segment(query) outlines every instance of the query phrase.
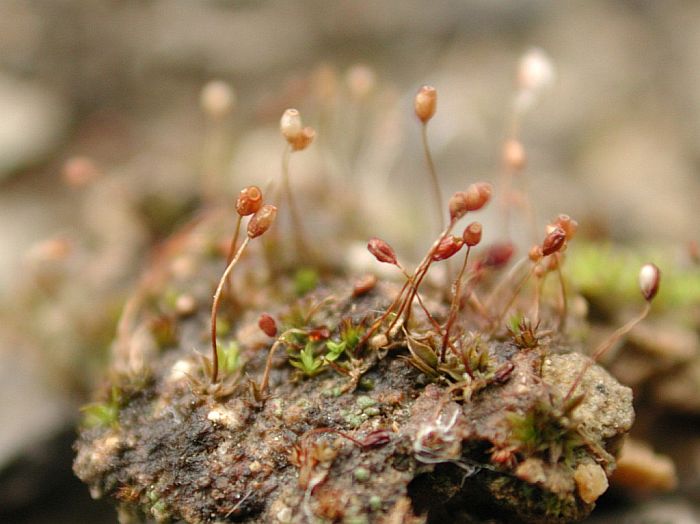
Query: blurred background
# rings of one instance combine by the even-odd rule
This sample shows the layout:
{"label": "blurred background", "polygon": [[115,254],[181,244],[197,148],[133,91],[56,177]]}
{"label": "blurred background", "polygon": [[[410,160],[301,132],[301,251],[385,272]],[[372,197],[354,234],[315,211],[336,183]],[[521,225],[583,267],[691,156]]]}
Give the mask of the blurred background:
{"label": "blurred background", "polygon": [[[527,184],[540,226],[561,211],[578,218],[583,230],[629,246],[655,245],[680,259],[700,236],[700,3],[694,0],[543,1],[302,0],[298,1],[152,0],[3,0],[0,4],[0,470],[0,522],[117,522],[111,507],[90,500],[87,489],[71,476],[71,444],[80,407],[100,378],[122,303],[148,261],[151,248],[182,224],[205,201],[230,198],[245,184],[264,184],[278,175],[283,142],[278,131],[279,116],[286,107],[299,107],[306,123],[317,128],[318,145],[292,159],[293,180],[305,198],[356,211],[341,216],[351,230],[319,212],[309,211],[319,227],[361,241],[374,233],[389,239],[409,257],[420,253],[436,228],[434,210],[426,205],[427,179],[412,97],[422,83],[438,88],[438,112],[429,127],[430,142],[446,195],[477,180],[499,182],[501,148],[512,111],[518,61],[529,48],[541,47],[555,64],[555,80],[523,119],[520,136],[528,152]],[[691,502],[670,498],[648,511],[660,511],[663,522],[699,522]],[[484,217],[487,241],[498,237],[495,205]],[[690,466],[700,468],[700,440],[695,437]],[[513,235],[528,227],[515,222]]]}

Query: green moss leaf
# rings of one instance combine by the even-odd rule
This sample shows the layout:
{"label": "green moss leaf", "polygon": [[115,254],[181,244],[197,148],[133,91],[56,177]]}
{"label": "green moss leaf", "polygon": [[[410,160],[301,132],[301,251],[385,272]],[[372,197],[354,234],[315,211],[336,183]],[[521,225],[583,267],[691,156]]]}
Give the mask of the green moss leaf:
{"label": "green moss leaf", "polygon": [[294,274],[294,286],[295,292],[298,296],[302,296],[313,290],[318,286],[319,278],[318,272],[314,269],[310,268],[301,268]]}
{"label": "green moss leaf", "polygon": [[225,342],[218,345],[218,354],[219,366],[223,374],[232,374],[241,368],[240,354],[240,349],[238,345],[235,341],[228,341],[230,342]]}

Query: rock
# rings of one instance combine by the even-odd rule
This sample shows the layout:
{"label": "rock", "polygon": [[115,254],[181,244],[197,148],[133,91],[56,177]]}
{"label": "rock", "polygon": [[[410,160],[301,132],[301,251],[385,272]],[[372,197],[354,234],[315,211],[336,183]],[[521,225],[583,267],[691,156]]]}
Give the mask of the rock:
{"label": "rock", "polygon": [[57,147],[64,136],[69,123],[69,112],[65,104],[53,93],[35,84],[0,75],[0,114],[4,115],[0,122],[0,179],[20,169],[39,162]]}
{"label": "rock", "polygon": [[649,323],[640,325],[628,334],[627,339],[636,349],[648,355],[674,364],[687,362],[700,355],[700,337],[693,330],[668,323],[657,325]]}
{"label": "rock", "polygon": [[669,457],[655,453],[649,445],[627,437],[623,445],[617,463],[617,468],[611,478],[612,485],[636,492],[672,491],[678,483],[674,463]]}
{"label": "rock", "polygon": [[668,524],[697,524],[700,520],[700,511],[689,503],[678,498],[654,500],[635,505],[627,509],[617,510],[602,514],[598,517],[594,517],[586,522],[589,524],[649,523]]}
{"label": "rock", "polygon": [[607,476],[603,468],[596,464],[581,464],[576,469],[574,475],[574,479],[576,483],[579,495],[586,503],[593,503],[606,491],[609,485]]}
{"label": "rock", "polygon": [[[4,330],[0,330],[0,384],[0,397],[4,399],[0,404],[0,419],[12,422],[5,424],[0,434],[0,468],[15,458],[27,447],[60,431],[65,427],[73,408],[67,400],[58,395],[47,386],[43,378],[47,370],[37,369],[37,362],[32,358],[40,355],[40,350],[27,344],[18,337]],[[5,351],[11,347],[12,352]]]}
{"label": "rock", "polygon": [[654,384],[654,399],[660,404],[682,413],[695,414],[700,413],[700,356],[688,364],[666,375]]}
{"label": "rock", "polygon": [[[580,384],[572,395],[584,394],[583,402],[573,411],[574,418],[579,421],[588,434],[600,439],[608,439],[628,431],[632,426],[634,419],[634,412],[632,408],[632,389],[622,385],[602,367],[594,365],[587,370]],[[551,355],[544,359],[542,370],[542,377],[560,396],[565,396],[582,369],[590,361],[589,357],[576,353],[564,355]]]}

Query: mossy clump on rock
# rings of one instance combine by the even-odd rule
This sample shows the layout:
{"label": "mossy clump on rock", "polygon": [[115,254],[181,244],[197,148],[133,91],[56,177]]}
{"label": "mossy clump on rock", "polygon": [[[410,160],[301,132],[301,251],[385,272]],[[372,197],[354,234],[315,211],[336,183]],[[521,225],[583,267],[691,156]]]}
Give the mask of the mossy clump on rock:
{"label": "mossy clump on rock", "polygon": [[[565,401],[568,389],[587,358],[572,350],[564,334],[534,330],[523,347],[523,333],[491,328],[476,313],[462,312],[453,345],[471,359],[470,374],[452,350],[440,361],[441,337],[417,305],[403,329],[395,332],[384,347],[374,348],[360,340],[399,292],[398,285],[385,281],[358,292],[359,278],[344,276],[342,269],[319,275],[318,287],[298,298],[292,274],[270,275],[256,252],[243,262],[244,278],[234,281],[238,299],[221,310],[220,348],[236,348],[236,365],[223,366],[221,384],[212,389],[203,357],[194,350],[207,347],[210,296],[223,260],[216,250],[224,221],[215,213],[172,241],[135,295],[115,346],[111,377],[100,400],[109,408],[109,418],[95,416],[91,408],[76,445],[75,471],[95,495],[114,499],[122,522],[407,522],[438,522],[446,512],[467,523],[494,516],[530,522],[569,522],[586,516],[605,487],[622,436],[633,420],[631,392],[596,365],[589,368],[572,397]],[[274,354],[267,395],[258,389],[273,339],[257,326],[260,312],[270,312],[285,337],[284,350]],[[440,326],[450,312],[439,288],[427,287],[421,300]],[[304,373],[297,364],[304,350],[320,363],[314,373]],[[556,308],[544,309],[541,325],[557,325]],[[166,325],[171,337],[159,336]]]}
{"label": "mossy clump on rock", "polygon": [[[312,144],[316,131],[302,125],[298,110],[286,110],[279,126],[285,141],[280,189],[267,201],[257,186],[243,188],[236,203],[235,233],[229,231],[231,211],[207,211],[163,246],[123,311],[104,389],[89,407],[76,444],[75,473],[91,487],[92,495],[110,497],[118,507],[120,522],[207,522],[391,524],[492,521],[546,523],[572,522],[586,517],[606,488],[622,438],[633,422],[632,394],[594,362],[648,312],[659,281],[659,269],[649,263],[643,273],[646,304],[641,316],[617,331],[589,357],[580,354],[586,329],[585,308],[577,307],[564,270],[564,251],[576,232],[577,222],[563,214],[548,223],[541,240],[515,263],[516,243],[509,240],[483,247],[481,222],[472,221],[456,236],[456,226],[491,202],[494,187],[484,182],[473,183],[444,202],[427,141],[427,124],[436,110],[437,90],[425,85],[416,98],[416,116],[421,120],[424,151],[441,220],[441,231],[411,272],[388,242],[373,236],[366,246],[376,262],[390,265],[398,280],[380,276],[374,264],[364,274],[319,235],[309,238],[302,225],[307,207],[297,207],[290,181],[290,156]],[[512,136],[505,151],[504,201],[514,200],[513,176],[525,166],[523,145]],[[529,92],[548,80],[546,56],[537,52],[524,62],[530,73],[521,89]],[[286,222],[276,223],[277,205]],[[510,213],[506,204],[504,216],[507,231]]]}

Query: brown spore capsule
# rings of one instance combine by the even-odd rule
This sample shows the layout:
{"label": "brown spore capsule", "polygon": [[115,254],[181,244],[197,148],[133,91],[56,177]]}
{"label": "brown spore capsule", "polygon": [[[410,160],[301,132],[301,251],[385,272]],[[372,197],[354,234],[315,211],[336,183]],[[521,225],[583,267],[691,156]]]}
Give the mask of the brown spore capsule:
{"label": "brown spore capsule", "polygon": [[263,200],[262,192],[259,187],[252,185],[246,187],[240,191],[240,193],[236,201],[236,211],[241,216],[248,216],[254,214],[261,208]]}
{"label": "brown spore capsule", "polygon": [[300,151],[305,149],[312,143],[314,139],[316,134],[314,129],[310,127],[304,127],[299,134],[293,139],[289,142],[292,147],[293,151]]}
{"label": "brown spore capsule", "polygon": [[455,221],[459,219],[465,215],[468,211],[467,206],[467,201],[465,192],[460,191],[453,194],[448,203],[449,212],[451,220]]}
{"label": "brown spore capsule", "polygon": [[443,238],[431,256],[432,261],[441,261],[451,257],[460,250],[464,243],[461,237],[450,236]]}
{"label": "brown spore capsule", "polygon": [[477,222],[472,222],[464,229],[462,237],[464,242],[468,247],[472,247],[477,245],[481,241],[482,235],[482,227],[481,223]]}
{"label": "brown spore capsule", "polygon": [[471,184],[465,193],[465,197],[466,207],[468,211],[475,211],[480,209],[486,205],[489,201],[492,193],[492,187],[490,184],[483,182],[478,182],[480,183]]}
{"label": "brown spore capsule", "polygon": [[379,262],[388,263],[393,265],[397,265],[397,257],[392,247],[385,241],[376,237],[372,237],[369,241],[367,246],[368,250]]}
{"label": "brown spore capsule", "polygon": [[373,290],[377,283],[377,277],[372,274],[367,274],[355,282],[352,295],[355,297],[363,296]]}
{"label": "brown spore capsule", "polygon": [[425,124],[433,117],[436,111],[437,101],[437,91],[433,86],[425,85],[418,90],[414,100],[414,107],[416,116]]}
{"label": "brown spore capsule", "polygon": [[253,215],[248,224],[247,231],[249,238],[256,238],[263,234],[270,228],[276,217],[277,211],[277,207],[273,205],[265,204]]}
{"label": "brown spore capsule", "polygon": [[571,240],[574,236],[578,228],[578,222],[570,217],[569,215],[564,214],[560,214],[555,221],[554,225],[562,229],[566,234],[567,240]]}
{"label": "brown spore capsule", "polygon": [[261,330],[269,337],[275,337],[277,333],[277,326],[274,318],[267,313],[262,313],[259,317],[258,321],[258,325]]}
{"label": "brown spore capsule", "polygon": [[481,266],[493,269],[498,269],[506,265],[511,259],[515,251],[514,245],[509,242],[491,245],[487,250],[480,264]]}
{"label": "brown spore capsule", "polygon": [[545,238],[542,244],[542,252],[543,256],[548,256],[559,251],[563,247],[567,237],[565,232],[561,227],[556,227],[550,231]]}

